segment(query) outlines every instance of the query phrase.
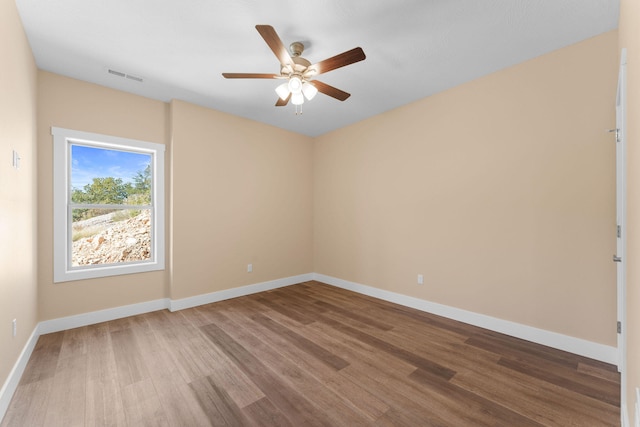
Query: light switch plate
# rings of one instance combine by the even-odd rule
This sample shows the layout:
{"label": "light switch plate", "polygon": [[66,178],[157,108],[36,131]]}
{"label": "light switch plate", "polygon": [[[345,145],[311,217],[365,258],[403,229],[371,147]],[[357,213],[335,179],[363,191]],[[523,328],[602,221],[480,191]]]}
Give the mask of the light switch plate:
{"label": "light switch plate", "polygon": [[12,157],[12,165],[15,169],[19,169],[20,165],[20,157],[17,151],[13,150]]}

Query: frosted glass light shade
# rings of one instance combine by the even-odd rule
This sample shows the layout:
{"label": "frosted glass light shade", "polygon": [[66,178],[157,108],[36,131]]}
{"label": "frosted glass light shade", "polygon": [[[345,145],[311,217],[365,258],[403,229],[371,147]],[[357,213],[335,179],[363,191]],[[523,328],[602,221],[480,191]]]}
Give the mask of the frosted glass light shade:
{"label": "frosted glass light shade", "polygon": [[304,102],[304,97],[302,93],[300,92],[294,93],[296,92],[292,93],[291,102],[292,104],[297,105],[302,105]]}
{"label": "frosted glass light shade", "polygon": [[288,86],[288,82],[286,82],[276,87],[275,90],[277,94],[283,101],[286,100],[289,95],[290,92]]}
{"label": "frosted glass light shade", "polygon": [[289,91],[295,94],[296,93],[300,93],[302,89],[302,82],[300,78],[295,76],[289,79],[288,86]]}
{"label": "frosted glass light shade", "polygon": [[307,82],[305,82],[302,86],[302,91],[304,95],[309,101],[313,99],[317,93],[319,91],[318,90],[314,85]]}

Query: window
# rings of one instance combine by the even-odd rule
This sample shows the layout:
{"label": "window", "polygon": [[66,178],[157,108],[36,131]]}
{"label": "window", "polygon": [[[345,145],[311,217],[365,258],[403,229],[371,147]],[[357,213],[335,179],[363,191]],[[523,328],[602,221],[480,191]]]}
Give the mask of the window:
{"label": "window", "polygon": [[164,269],[164,146],[160,144],[52,127],[54,149],[54,282],[59,282],[159,270]]}

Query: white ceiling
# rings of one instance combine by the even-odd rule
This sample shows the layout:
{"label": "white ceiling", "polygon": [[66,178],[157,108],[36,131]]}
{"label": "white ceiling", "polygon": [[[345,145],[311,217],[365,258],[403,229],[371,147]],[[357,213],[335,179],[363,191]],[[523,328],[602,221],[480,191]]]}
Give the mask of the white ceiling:
{"label": "white ceiling", "polygon": [[[59,74],[164,101],[179,99],[269,124],[303,134],[316,136],[439,92],[487,74],[616,28],[618,24],[619,0],[233,0],[16,0],[38,67]],[[278,60],[255,29],[256,24],[272,24],[286,46],[295,41],[302,41],[306,47],[302,56],[315,63],[357,46],[363,47],[367,60],[320,75],[318,79],[353,95],[342,103],[322,94],[303,105],[303,115],[296,116],[292,105],[275,108],[277,80],[226,80],[221,72],[279,73]],[[142,83],[107,73],[109,69],[144,78]]]}

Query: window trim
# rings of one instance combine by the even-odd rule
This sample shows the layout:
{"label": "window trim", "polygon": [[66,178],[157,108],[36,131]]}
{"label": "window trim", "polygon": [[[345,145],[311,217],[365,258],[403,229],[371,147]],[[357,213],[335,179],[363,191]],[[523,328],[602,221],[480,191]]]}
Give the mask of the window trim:
{"label": "window trim", "polygon": [[[165,208],[164,145],[156,143],[55,127],[51,127],[53,139],[53,262],[54,283],[88,279],[161,270],[165,269]],[[152,259],[138,262],[99,265],[76,268],[71,268],[71,237],[70,194],[71,188],[70,147],[72,143],[89,145],[102,148],[140,152],[152,154],[152,173],[154,180],[152,187],[152,213],[151,246]]]}

